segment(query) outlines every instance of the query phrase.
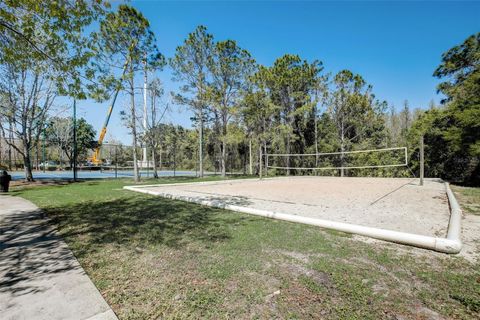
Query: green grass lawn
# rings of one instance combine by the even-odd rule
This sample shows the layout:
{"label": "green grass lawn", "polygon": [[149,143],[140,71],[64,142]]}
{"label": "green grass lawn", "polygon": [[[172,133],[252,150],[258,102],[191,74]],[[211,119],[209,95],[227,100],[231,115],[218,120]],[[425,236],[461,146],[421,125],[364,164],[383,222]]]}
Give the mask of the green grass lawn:
{"label": "green grass lawn", "polygon": [[463,210],[467,213],[471,214],[480,215],[480,188],[463,187],[457,186],[452,186],[454,192],[455,192],[457,199],[460,203]]}
{"label": "green grass lawn", "polygon": [[[69,245],[86,271],[120,319],[197,319],[201,318],[222,319],[230,318],[257,319],[273,318],[288,319],[324,318],[333,319],[440,319],[444,318],[472,319],[480,316],[480,265],[457,257],[376,241],[360,241],[357,237],[304,225],[273,220],[125,191],[121,188],[132,182],[127,180],[85,182],[60,186],[46,186],[16,190],[14,194],[29,199],[45,210]],[[480,189],[460,189],[455,189],[471,201],[468,206],[478,211]],[[188,180],[164,178],[158,181],[166,183]]]}

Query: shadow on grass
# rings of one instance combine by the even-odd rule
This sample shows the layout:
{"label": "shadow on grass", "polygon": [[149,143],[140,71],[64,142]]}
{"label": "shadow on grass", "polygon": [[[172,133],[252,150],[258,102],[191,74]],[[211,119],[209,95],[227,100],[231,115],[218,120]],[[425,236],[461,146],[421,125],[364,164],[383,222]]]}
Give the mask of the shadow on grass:
{"label": "shadow on grass", "polygon": [[253,218],[243,215],[184,202],[149,196],[132,196],[103,202],[91,201],[60,207],[51,208],[47,210],[49,217],[53,219],[62,235],[76,244],[75,253],[79,257],[90,252],[96,251],[106,244],[110,244],[138,246],[164,245],[172,247],[180,247],[192,242],[196,242],[207,246],[214,242],[224,241],[230,238],[232,226],[240,224]]}
{"label": "shadow on grass", "polygon": [[6,294],[6,302],[10,296],[18,296],[31,293],[41,292],[50,289],[44,281],[54,274],[74,270],[82,271],[75,259],[66,245],[56,234],[50,222],[44,219],[43,214],[40,210],[22,211],[3,216],[0,228],[0,295]]}

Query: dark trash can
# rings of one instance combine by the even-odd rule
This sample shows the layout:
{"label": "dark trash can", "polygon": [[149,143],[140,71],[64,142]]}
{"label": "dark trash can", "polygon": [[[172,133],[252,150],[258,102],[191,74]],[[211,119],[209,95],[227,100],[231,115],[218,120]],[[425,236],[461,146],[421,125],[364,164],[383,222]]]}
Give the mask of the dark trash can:
{"label": "dark trash can", "polygon": [[0,192],[8,192],[11,179],[11,175],[8,174],[7,171],[3,171],[0,175]]}

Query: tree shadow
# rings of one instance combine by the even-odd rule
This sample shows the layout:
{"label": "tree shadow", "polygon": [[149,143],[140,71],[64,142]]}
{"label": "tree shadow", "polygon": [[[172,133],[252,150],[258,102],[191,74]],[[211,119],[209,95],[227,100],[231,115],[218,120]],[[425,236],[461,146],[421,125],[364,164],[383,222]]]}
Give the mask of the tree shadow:
{"label": "tree shadow", "polygon": [[44,280],[54,274],[70,270],[77,270],[83,272],[71,252],[65,244],[56,234],[54,229],[48,220],[44,219],[43,214],[40,210],[25,212],[20,212],[3,216],[2,224],[0,228],[0,295],[5,294],[15,296],[44,291],[48,289]]}
{"label": "tree shadow", "polygon": [[243,215],[181,201],[167,199],[159,197],[138,195],[131,196],[102,202],[94,201],[89,201],[61,207],[50,208],[47,212],[57,226],[62,235],[67,238],[75,237],[81,245],[75,248],[75,254],[80,257],[91,252],[101,250],[104,244],[140,246],[165,245],[170,247],[179,248],[192,242],[196,242],[207,246],[213,243],[227,240],[231,238],[231,226],[243,223],[254,218]]}
{"label": "tree shadow", "polygon": [[[193,242],[207,247],[215,243],[226,241],[232,237],[232,228],[255,218],[235,213],[184,202],[131,193],[124,197],[105,201],[88,201],[48,208],[43,211],[18,212],[4,216],[0,228],[0,297],[5,296],[8,303],[9,296],[17,296],[49,290],[47,278],[63,272],[84,272],[75,259],[92,253],[101,252],[110,244],[135,248],[150,248],[154,246],[167,246],[179,249]],[[74,252],[74,256],[61,237],[68,240],[70,247]]]}

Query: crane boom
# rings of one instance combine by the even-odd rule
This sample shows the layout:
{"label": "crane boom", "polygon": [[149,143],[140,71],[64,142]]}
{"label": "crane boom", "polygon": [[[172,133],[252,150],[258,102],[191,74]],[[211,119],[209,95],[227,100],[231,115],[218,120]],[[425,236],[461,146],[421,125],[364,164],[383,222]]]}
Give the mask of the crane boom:
{"label": "crane boom", "polygon": [[[101,147],[107,131],[107,127],[116,101],[118,95],[121,88],[121,86],[118,86],[115,91],[112,101],[109,107],[105,121],[102,128],[100,132],[98,141],[92,157],[89,159],[92,163],[96,165],[101,165],[102,161],[100,157],[101,149]],[[128,64],[128,58],[123,66],[123,70],[121,80],[124,76],[126,72]]]}

